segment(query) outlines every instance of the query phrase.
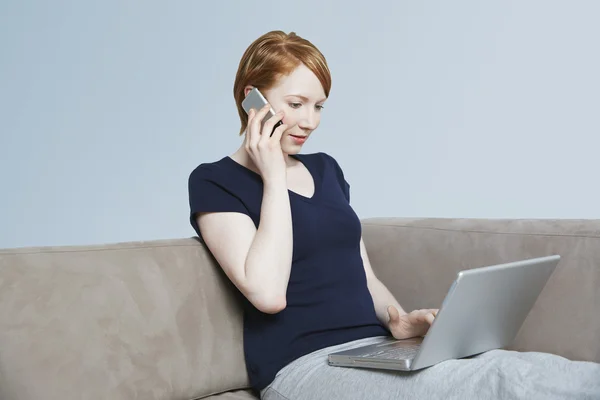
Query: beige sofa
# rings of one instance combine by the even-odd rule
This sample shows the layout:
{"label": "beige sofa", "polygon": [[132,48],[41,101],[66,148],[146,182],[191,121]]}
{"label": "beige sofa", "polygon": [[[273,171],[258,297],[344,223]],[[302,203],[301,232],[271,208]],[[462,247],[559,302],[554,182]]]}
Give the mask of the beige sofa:
{"label": "beige sofa", "polygon": [[[194,238],[92,246],[9,249],[0,251],[0,400],[170,399],[251,399],[242,351],[242,319],[236,293],[205,248]],[[562,260],[528,317],[512,348],[556,353],[571,359],[600,361],[600,220],[497,220],[384,218],[363,220],[365,241],[376,272],[406,309],[438,307],[458,270],[540,256],[560,253]]]}

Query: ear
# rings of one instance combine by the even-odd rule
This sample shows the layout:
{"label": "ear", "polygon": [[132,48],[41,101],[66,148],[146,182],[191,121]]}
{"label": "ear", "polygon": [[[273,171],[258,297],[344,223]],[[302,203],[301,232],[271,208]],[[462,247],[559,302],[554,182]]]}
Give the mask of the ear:
{"label": "ear", "polygon": [[250,85],[247,85],[244,89],[244,96],[246,97],[248,94],[254,87]]}

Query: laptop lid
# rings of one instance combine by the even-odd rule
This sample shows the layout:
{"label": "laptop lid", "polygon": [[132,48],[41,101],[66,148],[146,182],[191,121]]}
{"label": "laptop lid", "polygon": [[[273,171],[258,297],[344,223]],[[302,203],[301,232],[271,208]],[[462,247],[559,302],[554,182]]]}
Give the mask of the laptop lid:
{"label": "laptop lid", "polygon": [[502,348],[511,344],[546,283],[560,260],[560,255],[554,255],[492,266],[463,270],[457,276],[440,307],[439,312],[423,341],[420,350],[410,366],[412,370],[423,368],[445,360],[461,358],[481,353],[493,349]]}

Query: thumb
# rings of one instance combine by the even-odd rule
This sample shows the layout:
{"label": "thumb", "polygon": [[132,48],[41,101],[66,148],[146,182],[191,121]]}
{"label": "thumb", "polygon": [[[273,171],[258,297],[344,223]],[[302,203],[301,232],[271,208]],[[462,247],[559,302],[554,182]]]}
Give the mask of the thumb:
{"label": "thumb", "polygon": [[392,305],[390,305],[387,310],[389,315],[389,323],[393,323],[399,320],[400,315],[399,314],[398,310]]}

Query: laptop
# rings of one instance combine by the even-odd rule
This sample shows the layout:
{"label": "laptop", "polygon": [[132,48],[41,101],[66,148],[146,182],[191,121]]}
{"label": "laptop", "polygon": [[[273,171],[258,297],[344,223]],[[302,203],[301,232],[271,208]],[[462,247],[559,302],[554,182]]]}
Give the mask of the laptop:
{"label": "laptop", "polygon": [[560,260],[560,255],[554,255],[503,264],[464,270],[458,273],[445,298],[434,321],[425,336],[401,340],[392,337],[384,339],[380,342],[334,353],[328,355],[328,365],[344,367],[356,367],[408,371],[412,371],[426,368],[446,360],[463,358],[482,353],[489,350],[503,348],[511,344],[535,302]]}

